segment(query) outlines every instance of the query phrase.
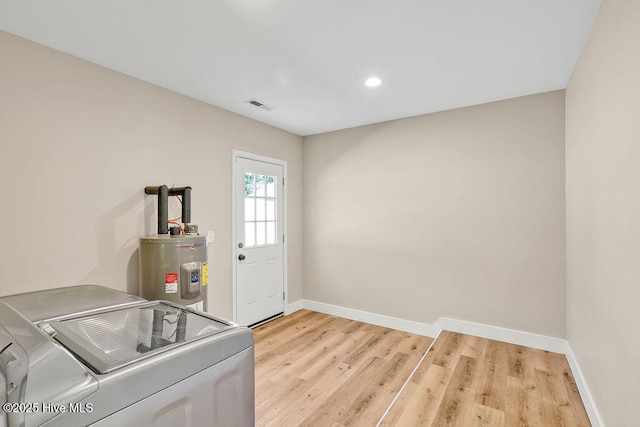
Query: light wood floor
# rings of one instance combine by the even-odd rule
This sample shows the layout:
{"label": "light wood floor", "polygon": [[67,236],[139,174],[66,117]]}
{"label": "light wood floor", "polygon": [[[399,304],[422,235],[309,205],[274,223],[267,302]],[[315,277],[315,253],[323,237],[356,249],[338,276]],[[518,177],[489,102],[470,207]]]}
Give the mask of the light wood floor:
{"label": "light wood floor", "polygon": [[431,349],[383,421],[382,426],[438,426],[445,425],[468,426],[591,426],[566,359],[563,355],[450,332],[444,330],[436,340]]}
{"label": "light wood floor", "polygon": [[256,426],[375,426],[382,416],[431,343],[433,339],[304,310],[291,314],[254,329],[256,360]]}
{"label": "light wood floor", "polygon": [[417,366],[414,374],[382,421],[383,426],[439,426],[444,425],[469,426],[589,426],[588,419],[566,360],[562,355],[444,331],[440,335],[422,362],[418,365],[432,340],[424,337],[304,310],[254,328],[256,359],[256,426],[376,426],[406,381]]}

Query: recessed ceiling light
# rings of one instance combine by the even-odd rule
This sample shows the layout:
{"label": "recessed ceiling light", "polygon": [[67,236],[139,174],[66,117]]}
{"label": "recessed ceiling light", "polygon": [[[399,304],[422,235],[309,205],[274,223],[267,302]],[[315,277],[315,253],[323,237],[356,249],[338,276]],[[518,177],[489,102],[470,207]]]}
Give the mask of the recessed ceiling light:
{"label": "recessed ceiling light", "polygon": [[365,81],[365,85],[369,87],[376,87],[380,85],[381,83],[381,79],[377,77],[371,77]]}

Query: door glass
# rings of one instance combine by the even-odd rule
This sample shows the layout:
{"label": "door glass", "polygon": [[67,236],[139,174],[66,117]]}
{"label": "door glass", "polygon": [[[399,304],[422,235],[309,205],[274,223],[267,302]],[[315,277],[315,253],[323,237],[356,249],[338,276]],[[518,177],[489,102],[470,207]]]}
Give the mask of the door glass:
{"label": "door glass", "polygon": [[275,235],[276,235],[275,231],[276,229],[275,223],[274,221],[271,221],[267,222],[267,227],[266,232],[267,230],[267,236],[266,243],[269,244],[275,244],[276,242]]}
{"label": "door glass", "polygon": [[267,180],[266,189],[266,196],[269,197],[274,198],[276,197],[275,188],[275,180],[273,179],[269,180]]}
{"label": "door glass", "polygon": [[255,191],[255,177],[254,175],[249,173],[245,173],[245,196],[250,196],[254,195]]}
{"label": "door glass", "polygon": [[259,221],[265,221],[266,219],[265,206],[265,198],[257,197],[256,200],[256,220]]}
{"label": "door glass", "polygon": [[267,199],[266,202],[266,219],[270,221],[274,221],[275,219],[275,199]]}
{"label": "door glass", "polygon": [[255,184],[256,190],[256,196],[261,197],[265,197],[266,189],[265,187],[266,183],[266,177],[263,175],[256,175],[256,186]]}
{"label": "door glass", "polygon": [[251,247],[255,246],[255,222],[245,222],[245,240],[244,247]]}
{"label": "door glass", "polygon": [[254,221],[255,219],[255,198],[250,197],[246,197],[245,200],[245,221]]}
{"label": "door glass", "polygon": [[276,227],[277,215],[277,176],[264,175],[245,172],[245,240],[244,244],[246,248],[253,247],[277,244],[277,231]]}
{"label": "door glass", "polygon": [[261,221],[257,221],[256,224],[256,246],[261,246],[266,244],[266,231],[265,222]]}

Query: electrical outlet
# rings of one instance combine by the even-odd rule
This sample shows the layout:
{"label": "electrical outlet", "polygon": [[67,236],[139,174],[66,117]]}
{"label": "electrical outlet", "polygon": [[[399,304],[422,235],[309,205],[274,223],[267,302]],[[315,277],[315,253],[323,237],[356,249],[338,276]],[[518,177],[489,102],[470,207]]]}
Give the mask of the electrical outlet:
{"label": "electrical outlet", "polygon": [[206,239],[208,244],[214,242],[214,231],[208,231]]}

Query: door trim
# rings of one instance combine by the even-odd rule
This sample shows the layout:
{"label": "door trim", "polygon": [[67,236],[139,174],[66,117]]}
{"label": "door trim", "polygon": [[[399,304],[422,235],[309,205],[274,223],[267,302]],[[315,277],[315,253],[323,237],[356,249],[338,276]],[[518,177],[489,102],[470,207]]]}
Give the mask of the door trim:
{"label": "door trim", "polygon": [[282,224],[283,228],[282,232],[285,237],[283,243],[283,254],[282,258],[283,266],[283,282],[284,296],[283,307],[286,307],[288,303],[288,278],[287,269],[288,237],[287,223],[288,213],[287,195],[288,189],[287,161],[233,149],[232,152],[232,189],[231,187],[232,195],[232,249],[231,253],[232,257],[232,290],[233,312],[233,322],[237,322],[237,266],[236,262],[238,254],[237,239],[236,228],[237,230],[236,217],[236,194],[237,190],[236,169],[236,158],[239,158],[277,165],[283,167],[283,177],[284,183],[282,195],[283,199],[283,211]]}

